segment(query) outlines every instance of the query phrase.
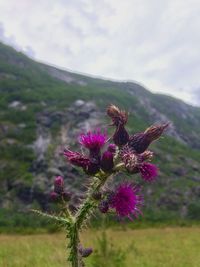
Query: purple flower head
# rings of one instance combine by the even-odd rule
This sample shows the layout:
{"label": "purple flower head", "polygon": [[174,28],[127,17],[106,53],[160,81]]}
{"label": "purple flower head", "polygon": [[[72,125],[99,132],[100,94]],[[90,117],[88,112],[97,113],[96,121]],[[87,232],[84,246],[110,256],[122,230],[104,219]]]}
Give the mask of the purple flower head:
{"label": "purple flower head", "polygon": [[150,182],[154,181],[156,177],[158,174],[158,168],[153,164],[144,162],[139,168],[139,170],[143,179],[146,181]]}
{"label": "purple flower head", "polygon": [[85,168],[89,165],[90,161],[89,159],[80,153],[78,152],[74,152],[66,149],[64,152],[64,155],[70,163],[76,166],[80,167]]}
{"label": "purple flower head", "polygon": [[128,217],[132,220],[132,214],[135,218],[136,217],[141,213],[140,208],[141,204],[142,206],[143,199],[141,195],[138,195],[139,191],[140,191],[140,187],[136,186],[131,185],[133,184],[127,183],[123,183],[117,187],[115,192],[111,194],[110,201],[109,200],[110,207],[115,209],[119,217]]}
{"label": "purple flower head", "polygon": [[113,168],[114,166],[113,157],[113,153],[109,151],[105,151],[102,156],[101,161],[101,169],[106,172],[110,172]]}
{"label": "purple flower head", "polygon": [[54,181],[54,192],[59,193],[57,194],[61,194],[63,192],[64,188],[64,180],[62,176],[57,176]]}
{"label": "purple flower head", "polygon": [[86,134],[81,134],[79,138],[79,143],[85,147],[90,150],[90,154],[95,155],[95,154],[98,155],[100,151],[100,150],[104,145],[105,144],[107,139],[107,135],[105,133],[101,133],[100,130],[98,130],[94,132],[89,132]]}

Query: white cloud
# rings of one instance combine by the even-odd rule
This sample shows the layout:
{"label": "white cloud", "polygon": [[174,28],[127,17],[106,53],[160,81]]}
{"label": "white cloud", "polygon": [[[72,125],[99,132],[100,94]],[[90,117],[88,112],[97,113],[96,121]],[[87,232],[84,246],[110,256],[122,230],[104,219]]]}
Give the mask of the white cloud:
{"label": "white cloud", "polygon": [[[34,53],[36,59],[76,71],[116,79],[125,79],[139,81],[152,90],[174,95],[195,104],[200,100],[195,96],[199,94],[200,82],[199,74],[200,70],[200,36],[199,32],[200,24],[200,2],[196,0],[128,0],[124,1],[118,0],[103,0],[99,1],[89,0],[40,0],[40,4],[36,1],[31,0],[9,1],[0,0],[0,19],[4,26],[4,38],[11,38],[19,46],[30,55]],[[2,38],[0,30],[0,38]]]}

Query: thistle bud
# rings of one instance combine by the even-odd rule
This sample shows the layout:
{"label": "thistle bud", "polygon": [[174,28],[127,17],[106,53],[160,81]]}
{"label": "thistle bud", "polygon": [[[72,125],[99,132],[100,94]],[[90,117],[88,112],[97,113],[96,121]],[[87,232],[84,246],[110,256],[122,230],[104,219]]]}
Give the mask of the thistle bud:
{"label": "thistle bud", "polygon": [[101,213],[107,213],[109,208],[109,204],[108,201],[104,200],[102,200],[99,204],[99,209]]}
{"label": "thistle bud", "polygon": [[69,201],[70,200],[72,195],[70,194],[72,193],[64,191],[62,194],[62,196],[65,201]]}
{"label": "thistle bud", "polygon": [[92,195],[93,199],[96,200],[101,200],[102,196],[102,193],[100,192],[94,192]]}
{"label": "thistle bud", "polygon": [[113,153],[109,152],[110,151],[105,151],[102,156],[101,161],[101,168],[104,172],[108,172],[112,171],[112,170],[114,166],[113,157]]}
{"label": "thistle bud", "polygon": [[87,167],[85,168],[84,169],[85,173],[89,175],[95,175],[100,169],[100,168],[99,164],[95,163],[94,163],[90,161]]}
{"label": "thistle bud", "polygon": [[93,251],[93,249],[91,248],[84,248],[80,247],[79,249],[79,253],[80,253],[82,257],[87,257],[91,255]]}
{"label": "thistle bud", "polygon": [[138,153],[142,153],[147,149],[151,142],[152,142],[160,137],[165,129],[167,128],[169,124],[167,122],[166,124],[160,125],[152,126],[146,129],[145,132],[138,133],[131,136],[130,137],[127,145],[133,150]]}
{"label": "thistle bud", "polygon": [[120,147],[126,144],[127,144],[127,143],[129,140],[129,135],[124,126],[125,125],[119,125],[116,129],[114,134],[113,136],[113,140],[116,145]]}
{"label": "thistle bud", "polygon": [[57,194],[61,194],[63,192],[64,188],[64,181],[63,177],[59,176],[58,175],[55,179],[54,184],[54,192],[59,193]]}
{"label": "thistle bud", "polygon": [[114,144],[110,144],[107,149],[109,152],[114,153],[116,152],[116,145]]}
{"label": "thistle bud", "polygon": [[50,200],[53,202],[58,202],[60,199],[60,195],[53,191],[53,192],[50,193]]}

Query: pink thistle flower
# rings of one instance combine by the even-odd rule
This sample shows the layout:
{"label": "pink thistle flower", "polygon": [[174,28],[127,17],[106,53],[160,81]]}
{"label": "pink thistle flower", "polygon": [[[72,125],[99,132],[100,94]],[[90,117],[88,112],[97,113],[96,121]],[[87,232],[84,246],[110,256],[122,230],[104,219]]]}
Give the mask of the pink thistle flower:
{"label": "pink thistle flower", "polygon": [[154,181],[156,177],[158,174],[158,168],[153,164],[144,162],[140,165],[139,170],[143,179],[146,181],[150,182]]}
{"label": "pink thistle flower", "polygon": [[111,196],[109,200],[110,207],[115,209],[119,217],[128,217],[132,220],[132,215],[137,218],[140,213],[141,215],[140,206],[142,205],[143,201],[143,197],[140,195],[138,195],[139,191],[140,191],[140,187],[135,185],[135,186],[129,183],[123,183],[117,187],[116,192],[112,193],[111,192]]}
{"label": "pink thistle flower", "polygon": [[64,152],[64,155],[70,163],[76,166],[80,167],[85,168],[90,164],[90,160],[86,157],[80,153],[78,152],[74,152],[66,149]]}
{"label": "pink thistle flower", "polygon": [[93,132],[89,132],[86,134],[81,134],[79,138],[79,143],[85,147],[90,150],[90,154],[95,155],[99,155],[100,149],[103,147],[107,140],[107,135],[100,132],[100,130],[95,131],[97,132],[91,133]]}

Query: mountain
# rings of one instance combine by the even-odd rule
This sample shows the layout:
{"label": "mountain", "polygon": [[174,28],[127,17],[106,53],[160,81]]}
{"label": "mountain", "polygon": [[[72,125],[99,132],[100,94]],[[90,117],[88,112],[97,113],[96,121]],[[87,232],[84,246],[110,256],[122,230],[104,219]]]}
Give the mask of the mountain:
{"label": "mountain", "polygon": [[[147,217],[166,219],[181,218],[199,219],[200,209],[200,177],[199,172],[200,166],[199,162],[200,154],[200,108],[191,106],[175,98],[159,94],[154,94],[135,82],[117,82],[85,76],[60,69],[37,62],[10,47],[0,43],[0,181],[0,206],[2,210],[25,210],[31,207],[40,207],[44,209],[48,209],[48,194],[51,190],[55,175],[64,175],[66,183],[71,190],[78,192],[77,189],[84,190],[83,181],[88,179],[79,170],[68,165],[60,154],[64,146],[76,147],[76,138],[80,132],[93,128],[107,125],[108,121],[105,117],[105,109],[110,103],[117,104],[120,108],[128,110],[130,114],[128,128],[131,133],[142,131],[152,123],[169,121],[171,125],[166,135],[150,147],[156,154],[155,162],[160,166],[160,176],[156,183],[144,187],[146,203]],[[112,128],[108,132],[112,134]]]}

